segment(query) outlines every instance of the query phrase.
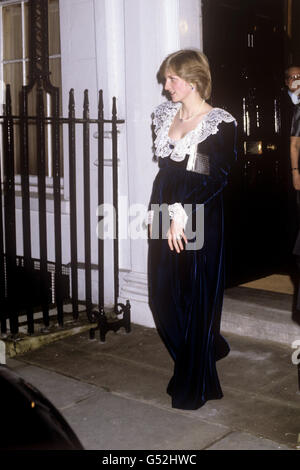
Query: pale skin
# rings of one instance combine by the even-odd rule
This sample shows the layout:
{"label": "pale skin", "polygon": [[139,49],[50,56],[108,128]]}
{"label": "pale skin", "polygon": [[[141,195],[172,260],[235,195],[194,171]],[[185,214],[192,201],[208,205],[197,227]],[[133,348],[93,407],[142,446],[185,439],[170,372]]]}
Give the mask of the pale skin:
{"label": "pale skin", "polygon": [[298,168],[300,152],[300,137],[291,137],[290,140],[290,150],[291,166],[293,170],[292,169],[293,185],[295,190],[300,190],[300,175],[299,170],[294,168]]}
{"label": "pale skin", "polygon": [[[300,190],[300,174],[298,168],[300,152],[300,137],[296,137],[292,136],[290,139],[290,151],[291,165],[292,171],[293,185],[295,190]],[[300,89],[300,67],[290,67],[287,71],[288,75],[285,82],[290,91],[298,93]]]}
{"label": "pale skin", "polygon": [[285,80],[286,85],[289,89],[290,91],[294,92],[300,89],[300,83],[299,78],[295,78],[295,76],[300,75],[300,67],[290,67],[287,71],[287,76]]}
{"label": "pale skin", "polygon": [[[179,140],[196,127],[203,118],[212,108],[210,105],[204,102],[197,89],[195,84],[186,81],[177,75],[171,70],[167,69],[165,76],[165,81],[164,88],[169,94],[174,103],[180,102],[182,103],[181,112],[181,117],[183,121],[179,119],[179,112],[177,113],[169,130],[169,137],[175,140]],[[168,243],[170,250],[179,253],[184,249],[183,241],[188,243],[183,226],[175,220],[172,220],[169,229],[167,233]],[[150,239],[152,235],[152,227],[150,223],[149,228]],[[183,120],[188,119],[188,121]]]}

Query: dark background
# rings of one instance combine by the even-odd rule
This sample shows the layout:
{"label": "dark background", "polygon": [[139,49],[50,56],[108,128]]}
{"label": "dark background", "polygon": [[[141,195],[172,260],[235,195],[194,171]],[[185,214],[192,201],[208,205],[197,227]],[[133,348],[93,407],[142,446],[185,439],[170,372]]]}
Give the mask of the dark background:
{"label": "dark background", "polygon": [[[211,104],[228,110],[238,121],[238,160],[231,173],[229,184],[225,192],[225,227],[227,286],[237,285],[273,273],[290,273],[294,268],[293,258],[291,253],[296,232],[295,205],[295,196],[291,183],[289,152],[288,120],[286,105],[287,95],[284,83],[284,69],[292,62],[299,60],[299,51],[295,46],[300,43],[299,29],[296,23],[300,16],[300,2],[293,2],[294,9],[289,11],[287,0],[203,0],[203,47],[211,65],[213,88]],[[288,36],[292,30],[293,36]]]}

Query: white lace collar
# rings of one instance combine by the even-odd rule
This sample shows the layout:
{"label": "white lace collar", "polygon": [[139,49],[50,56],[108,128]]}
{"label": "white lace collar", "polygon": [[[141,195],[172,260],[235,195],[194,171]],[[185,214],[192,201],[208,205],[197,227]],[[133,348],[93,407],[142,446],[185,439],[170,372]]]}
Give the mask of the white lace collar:
{"label": "white lace collar", "polygon": [[153,121],[156,138],[154,142],[156,156],[163,158],[170,156],[170,158],[176,161],[182,161],[189,152],[191,146],[201,142],[211,135],[218,132],[218,125],[222,122],[232,122],[236,120],[230,113],[220,108],[214,108],[206,114],[196,127],[196,128],[190,131],[182,138],[176,141],[172,139],[168,136],[169,130],[177,112],[181,106],[181,103],[175,103],[167,101],[159,105],[155,110],[153,114]]}

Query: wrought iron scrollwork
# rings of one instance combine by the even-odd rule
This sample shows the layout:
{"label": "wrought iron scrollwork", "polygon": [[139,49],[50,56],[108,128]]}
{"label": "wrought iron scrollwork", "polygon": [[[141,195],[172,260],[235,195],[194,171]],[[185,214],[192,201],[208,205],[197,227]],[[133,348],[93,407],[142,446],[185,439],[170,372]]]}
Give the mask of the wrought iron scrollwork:
{"label": "wrought iron scrollwork", "polygon": [[45,81],[49,82],[49,57],[48,34],[48,1],[42,0],[29,0],[30,42],[30,71],[29,76],[30,80],[30,84],[37,82]]}
{"label": "wrought iron scrollwork", "polygon": [[89,313],[88,317],[90,322],[98,322],[98,326],[95,328],[91,328],[89,335],[90,339],[95,339],[95,332],[99,329],[100,339],[101,342],[105,342],[105,336],[108,331],[118,331],[121,327],[125,328],[126,333],[130,333],[131,329],[131,325],[130,321],[131,315],[131,306],[129,300],[127,300],[126,304],[120,303],[117,304],[114,312],[116,316],[123,315],[122,319],[115,320],[113,321],[109,321],[104,311],[104,309],[100,309],[100,311],[93,311]]}

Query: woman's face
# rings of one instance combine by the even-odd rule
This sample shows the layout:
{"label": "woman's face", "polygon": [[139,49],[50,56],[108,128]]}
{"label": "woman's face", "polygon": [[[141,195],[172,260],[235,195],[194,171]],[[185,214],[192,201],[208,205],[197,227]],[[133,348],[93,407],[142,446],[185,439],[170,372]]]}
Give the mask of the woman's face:
{"label": "woman's face", "polygon": [[185,100],[189,96],[192,91],[191,85],[177,75],[171,70],[167,69],[165,76],[165,81],[164,88],[170,95],[173,102],[181,102]]}

